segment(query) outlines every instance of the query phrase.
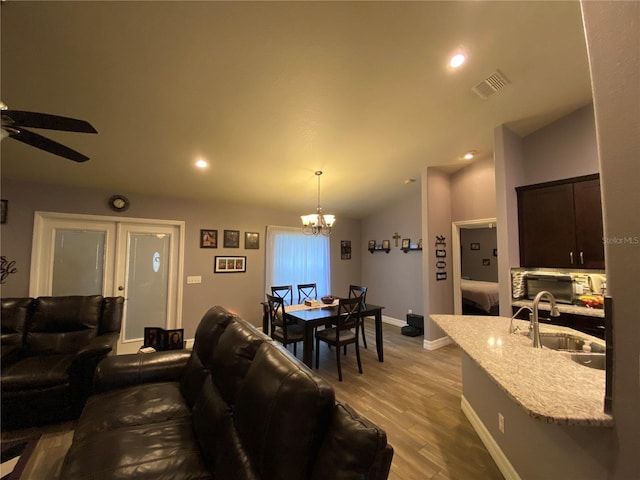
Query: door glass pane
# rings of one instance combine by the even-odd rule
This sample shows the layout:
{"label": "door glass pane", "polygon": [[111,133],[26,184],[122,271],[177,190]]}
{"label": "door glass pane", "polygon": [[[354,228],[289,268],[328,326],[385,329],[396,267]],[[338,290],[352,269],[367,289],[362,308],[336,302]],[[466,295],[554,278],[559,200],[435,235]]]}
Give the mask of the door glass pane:
{"label": "door glass pane", "polygon": [[105,238],[107,234],[103,231],[88,231],[55,229],[55,240],[52,281],[52,296],[71,295],[89,295],[102,294],[103,290],[104,260]]}
{"label": "door glass pane", "polygon": [[143,338],[144,327],[164,327],[167,316],[168,280],[169,269],[170,235],[141,233],[131,233],[129,237],[128,270],[127,268],[125,341]]}

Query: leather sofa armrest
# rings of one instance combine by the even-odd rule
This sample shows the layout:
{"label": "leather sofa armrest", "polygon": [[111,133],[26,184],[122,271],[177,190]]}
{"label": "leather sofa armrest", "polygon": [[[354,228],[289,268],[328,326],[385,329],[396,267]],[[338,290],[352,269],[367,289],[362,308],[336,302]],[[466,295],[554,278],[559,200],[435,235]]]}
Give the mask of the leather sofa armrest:
{"label": "leather sofa armrest", "polygon": [[97,367],[94,379],[94,393],[146,383],[169,381],[179,381],[182,375],[187,362],[191,355],[191,351],[181,350],[170,350],[151,353],[141,353],[112,356],[103,359]]}

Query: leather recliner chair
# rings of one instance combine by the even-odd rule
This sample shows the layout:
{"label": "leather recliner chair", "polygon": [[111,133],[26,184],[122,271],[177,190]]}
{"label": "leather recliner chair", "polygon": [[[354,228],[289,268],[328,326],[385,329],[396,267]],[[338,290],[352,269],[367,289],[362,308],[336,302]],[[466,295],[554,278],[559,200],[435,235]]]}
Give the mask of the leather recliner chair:
{"label": "leather recliner chair", "polygon": [[1,414],[3,428],[23,428],[78,418],[91,391],[96,365],[115,348],[120,332],[124,298],[120,297],[105,297],[94,295],[27,298],[3,298],[1,316],[2,331]]}

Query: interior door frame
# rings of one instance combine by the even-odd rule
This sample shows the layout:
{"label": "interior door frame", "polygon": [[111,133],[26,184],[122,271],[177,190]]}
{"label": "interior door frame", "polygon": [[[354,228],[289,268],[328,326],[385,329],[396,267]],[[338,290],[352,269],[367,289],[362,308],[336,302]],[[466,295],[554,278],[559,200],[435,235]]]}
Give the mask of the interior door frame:
{"label": "interior door frame", "polygon": [[[184,272],[185,221],[123,217],[36,211],[34,215],[34,222],[29,285],[29,296],[34,297],[43,295],[43,288],[47,288],[42,278],[45,273],[50,272],[51,265],[44,265],[42,260],[46,257],[47,249],[51,248],[52,238],[45,238],[47,231],[46,227],[47,222],[56,221],[71,221],[81,224],[114,224],[117,232],[119,225],[127,224],[167,226],[177,227],[178,232],[176,286],[176,303],[174,313],[176,329],[182,327],[183,278]],[[103,296],[120,296],[115,282],[104,283]],[[105,272],[108,268],[112,279],[115,275],[115,265],[105,265]],[[117,243],[117,239],[113,238],[113,249]]]}
{"label": "interior door frame", "polygon": [[462,315],[461,271],[461,255],[460,248],[461,244],[460,239],[461,229],[466,228],[470,229],[479,228],[497,228],[497,222],[496,218],[481,219],[453,222],[452,225],[452,258],[453,264],[452,271],[453,279],[454,315]]}

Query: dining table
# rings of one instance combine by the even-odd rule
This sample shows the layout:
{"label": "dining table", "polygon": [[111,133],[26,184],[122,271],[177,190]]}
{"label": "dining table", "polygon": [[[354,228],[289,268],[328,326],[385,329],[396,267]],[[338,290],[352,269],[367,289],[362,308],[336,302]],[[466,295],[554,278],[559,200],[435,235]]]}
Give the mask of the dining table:
{"label": "dining table", "polygon": [[[337,301],[332,304],[326,305],[315,303],[311,305],[300,304],[285,306],[285,316],[303,327],[303,361],[307,366],[312,367],[313,337],[313,333],[316,327],[325,325],[329,322],[338,318],[338,303]],[[384,362],[382,319],[382,306],[367,303],[362,305],[358,316],[365,317],[373,316],[375,321],[375,326],[376,348],[379,362]],[[263,330],[265,334],[269,334],[269,326],[268,307],[263,310]]]}

